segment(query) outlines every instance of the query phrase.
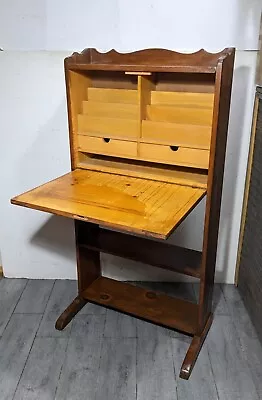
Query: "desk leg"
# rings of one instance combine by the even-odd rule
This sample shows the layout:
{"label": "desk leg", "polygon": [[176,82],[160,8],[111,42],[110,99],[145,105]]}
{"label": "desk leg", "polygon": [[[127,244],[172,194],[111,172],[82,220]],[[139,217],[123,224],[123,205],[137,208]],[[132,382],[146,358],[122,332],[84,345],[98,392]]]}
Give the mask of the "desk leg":
{"label": "desk leg", "polygon": [[76,241],[77,263],[78,287],[78,295],[56,321],[55,328],[59,330],[63,330],[73,318],[84,306],[88,301],[82,298],[81,293],[101,275],[100,256],[100,252],[98,251],[88,249],[80,245],[88,241],[89,237],[92,236],[97,235],[99,231],[99,226],[94,224],[84,222],[75,220],[75,235]]}
{"label": "desk leg", "polygon": [[55,326],[56,330],[62,330],[70,323],[73,318],[84,306],[87,302],[87,301],[79,296],[77,296],[73,301],[60,316],[57,320]]}
{"label": "desk leg", "polygon": [[204,342],[206,336],[209,330],[212,323],[213,315],[211,314],[208,319],[203,331],[202,332],[199,336],[197,335],[194,336],[188,350],[182,365],[180,373],[180,378],[188,380],[190,376],[200,351]]}

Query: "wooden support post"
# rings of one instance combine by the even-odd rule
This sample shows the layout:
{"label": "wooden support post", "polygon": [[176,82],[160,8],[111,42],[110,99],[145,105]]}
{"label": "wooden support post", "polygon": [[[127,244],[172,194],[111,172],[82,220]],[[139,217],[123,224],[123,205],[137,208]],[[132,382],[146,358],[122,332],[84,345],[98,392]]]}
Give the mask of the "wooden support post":
{"label": "wooden support post", "polygon": [[73,318],[84,306],[88,301],[82,297],[81,293],[91,285],[97,278],[101,276],[100,255],[100,251],[88,249],[80,245],[85,239],[88,243],[88,238],[98,235],[99,231],[99,226],[94,224],[86,223],[75,220],[75,233],[77,257],[78,292],[78,296],[73,301],[60,316],[56,322],[55,327],[59,330],[63,330]]}

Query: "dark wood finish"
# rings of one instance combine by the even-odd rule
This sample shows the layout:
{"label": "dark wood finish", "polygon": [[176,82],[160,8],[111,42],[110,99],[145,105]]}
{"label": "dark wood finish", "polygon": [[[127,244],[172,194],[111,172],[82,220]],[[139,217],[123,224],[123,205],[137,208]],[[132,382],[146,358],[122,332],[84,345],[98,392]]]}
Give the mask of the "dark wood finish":
{"label": "dark wood finish", "polygon": [[124,312],[155,323],[192,334],[196,333],[197,325],[197,315],[198,305],[190,302],[151,291],[125,283],[113,280],[105,277],[101,277],[95,281],[81,294],[82,297],[91,302]]}
{"label": "dark wood finish", "polygon": [[[82,297],[81,293],[92,284],[95,280],[101,276],[100,253],[99,251],[86,248],[79,245],[79,239],[81,228],[82,222],[75,219],[75,238],[76,242],[77,262],[78,290],[79,294],[67,308],[60,316],[56,322],[55,327],[59,330],[63,330],[69,323],[72,319],[84,306],[88,301]],[[85,223],[85,235],[87,240],[92,237],[95,237],[99,232],[99,226],[94,224]]]}
{"label": "dark wood finish", "polygon": [[87,70],[103,70],[146,71],[155,72],[155,71],[178,72],[211,73],[215,73],[218,62],[223,61],[231,50],[227,49],[215,54],[207,52],[203,49],[191,54],[186,54],[164,49],[149,49],[123,54],[113,50],[106,53],[101,53],[92,48],[86,49],[81,53],[74,53],[64,61],[67,68]]}
{"label": "dark wood finish", "polygon": [[[77,262],[78,284],[78,289],[79,293],[86,289],[91,283],[101,276],[100,253],[99,251],[85,248],[81,247],[79,238],[81,229],[83,222],[75,220],[75,234],[77,254]],[[92,239],[90,238],[95,238],[99,233],[99,225],[85,223],[85,233],[87,242]]]}
{"label": "dark wood finish", "polygon": [[[203,50],[190,54],[182,54],[168,50],[150,49],[124,54],[112,50],[106,53],[101,53],[94,49],[86,49],[81,54],[75,53],[65,60],[72,175],[82,174],[77,168],[92,171],[93,176],[100,176],[100,183],[96,177],[93,185],[97,194],[97,206],[103,218],[92,217],[92,205],[86,208],[82,205],[92,200],[92,190],[80,191],[79,175],[71,185],[67,183],[65,193],[74,193],[79,212],[65,215],[80,221],[75,221],[78,279],[78,296],[57,321],[56,329],[63,329],[87,301],[118,310],[158,324],[183,331],[194,336],[182,366],[180,377],[188,380],[212,320],[212,300],[225,154],[234,59],[234,49],[229,48],[214,55]],[[101,276],[100,257],[101,251],[151,264],[155,266],[193,276],[200,279],[199,303],[195,304],[119,282]],[[203,99],[209,97],[209,113],[213,112],[211,142],[206,143],[205,153],[189,147],[171,158],[162,142],[145,146],[143,139],[143,122],[154,119],[158,122],[177,123],[177,110],[166,112],[166,103],[151,107],[152,93],[151,89],[161,95],[162,91],[169,106],[174,107],[172,94],[163,92],[175,92],[183,104],[183,110],[190,135],[195,130],[194,125],[200,122],[211,129],[211,121],[198,118]],[[143,204],[148,220],[159,225],[148,235],[164,239],[172,232],[206,193],[206,175],[200,168],[207,169],[208,158],[207,196],[203,246],[203,253],[99,228],[98,223],[121,230],[147,236],[148,229],[133,230],[135,217],[127,206],[128,201],[137,204],[139,213]],[[41,197],[28,202],[14,198],[13,203],[35,208],[35,201],[41,210],[62,214],[69,195],[62,198],[58,180]],[[93,97],[104,104],[110,95],[109,103],[113,118],[99,116],[99,124],[90,125],[90,115],[83,121],[84,105]],[[117,211],[113,226],[108,223],[108,212],[112,217],[115,189],[122,181],[128,177],[125,187],[120,194],[125,195],[121,209]],[[98,148],[97,130],[105,138],[117,135],[111,142],[115,151]],[[172,222],[168,230],[163,232],[165,220],[175,211],[178,216],[177,223]],[[131,107],[122,107],[125,113],[129,110],[125,123],[123,113],[117,118],[120,107],[111,105],[131,102]],[[187,98],[193,94],[197,100],[193,111],[186,113],[186,107],[193,108]],[[156,211],[164,197],[167,205],[160,216]],[[136,119],[131,111],[134,104],[139,107],[139,115]],[[125,190],[134,189],[135,184],[139,185],[134,193],[126,195]],[[194,160],[187,156],[179,160],[180,154],[194,154]],[[81,145],[83,132],[86,133],[84,151]],[[147,163],[142,160],[151,160],[151,152],[155,152],[153,162]],[[151,173],[146,170],[140,171],[142,165],[149,169],[153,165]],[[199,150],[202,137],[194,144]],[[107,173],[114,189],[104,178]],[[140,195],[147,201],[140,204],[138,199]],[[173,195],[174,185],[179,185],[179,190]],[[199,192],[197,198],[192,198],[197,187]],[[154,108],[158,113],[151,119]],[[165,192],[164,196],[160,190],[163,185]],[[146,222],[143,214],[140,221]],[[123,222],[123,212],[127,213]],[[129,119],[130,112],[134,119]],[[52,195],[57,191],[57,198]],[[206,160],[203,164],[203,154]],[[98,170],[100,175],[93,172]],[[171,143],[178,149],[178,145]]]}
{"label": "dark wood finish", "polygon": [[200,302],[199,319],[199,333],[203,330],[212,308],[212,298],[216,258],[219,225],[222,190],[224,167],[230,104],[235,51],[232,48],[227,57],[223,62],[219,61],[216,74],[215,91],[216,93],[214,106],[210,158],[208,178],[207,195],[205,218],[201,280],[199,304]]}
{"label": "dark wood finish", "polygon": [[153,266],[199,278],[200,274],[202,252],[184,248],[177,246],[129,235],[111,231],[104,229],[100,229],[98,235],[93,235],[87,242],[85,239],[85,224],[81,224],[82,230],[82,234],[80,234],[80,241],[79,243],[81,247],[86,247],[93,250],[120,256],[126,258],[152,265]]}
{"label": "dark wood finish", "polygon": [[80,296],[77,296],[69,306],[63,312],[57,320],[55,326],[56,330],[63,330],[71,321],[76,314],[84,307],[87,302],[88,301],[84,299]]}
{"label": "dark wood finish", "polygon": [[188,380],[190,376],[200,351],[204,342],[206,336],[209,330],[212,323],[213,317],[211,313],[202,332],[198,335],[194,336],[187,352],[181,368],[180,374],[180,378]]}

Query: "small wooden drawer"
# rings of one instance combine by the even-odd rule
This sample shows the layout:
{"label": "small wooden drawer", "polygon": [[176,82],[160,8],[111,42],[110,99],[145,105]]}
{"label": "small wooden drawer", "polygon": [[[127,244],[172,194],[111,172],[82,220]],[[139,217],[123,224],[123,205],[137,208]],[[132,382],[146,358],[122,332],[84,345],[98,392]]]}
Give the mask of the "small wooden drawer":
{"label": "small wooden drawer", "polygon": [[78,146],[80,151],[91,153],[108,155],[124,157],[129,157],[136,158],[137,154],[137,142],[132,142],[124,141],[113,139],[106,137],[103,138],[84,135],[78,135]]}
{"label": "small wooden drawer", "polygon": [[208,169],[209,159],[209,150],[204,150],[196,149],[173,146],[160,145],[154,144],[140,143],[140,158],[150,161],[168,164],[179,165],[204,169]]}

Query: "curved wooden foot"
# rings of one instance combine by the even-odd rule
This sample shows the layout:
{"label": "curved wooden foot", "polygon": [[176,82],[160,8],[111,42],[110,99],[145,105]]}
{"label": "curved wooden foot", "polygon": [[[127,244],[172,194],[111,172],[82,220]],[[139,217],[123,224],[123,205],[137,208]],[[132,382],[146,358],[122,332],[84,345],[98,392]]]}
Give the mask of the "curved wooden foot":
{"label": "curved wooden foot", "polygon": [[206,336],[210,328],[212,321],[213,317],[212,313],[208,319],[204,329],[201,334],[200,336],[195,335],[193,338],[191,343],[187,352],[181,368],[180,374],[180,378],[188,380],[190,376],[202,346]]}
{"label": "curved wooden foot", "polygon": [[73,318],[84,306],[88,301],[79,296],[77,296],[73,301],[60,316],[57,320],[55,326],[56,330],[62,330],[70,323]]}

